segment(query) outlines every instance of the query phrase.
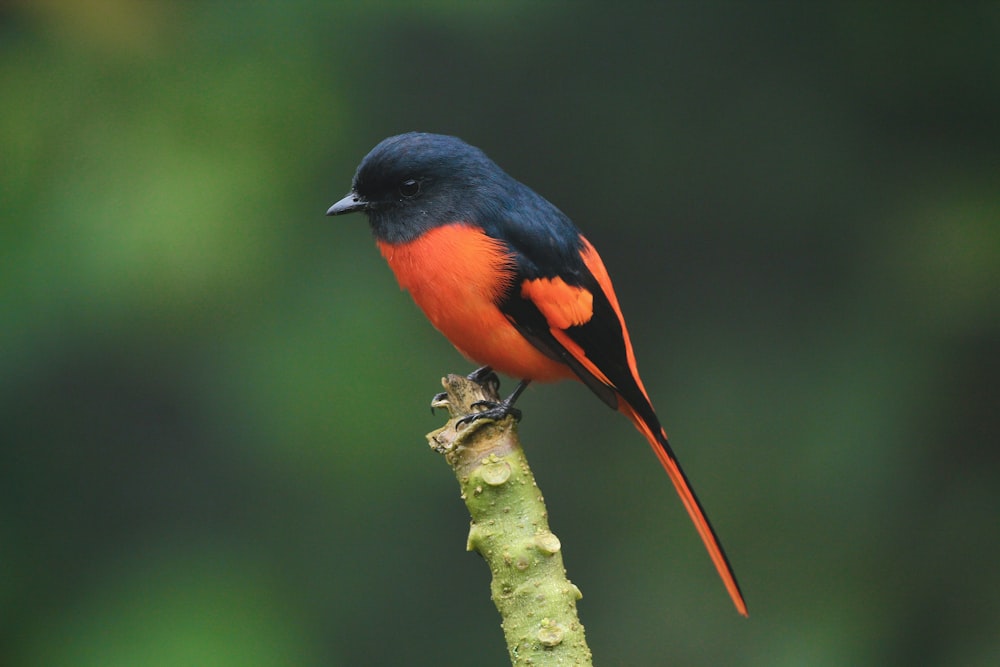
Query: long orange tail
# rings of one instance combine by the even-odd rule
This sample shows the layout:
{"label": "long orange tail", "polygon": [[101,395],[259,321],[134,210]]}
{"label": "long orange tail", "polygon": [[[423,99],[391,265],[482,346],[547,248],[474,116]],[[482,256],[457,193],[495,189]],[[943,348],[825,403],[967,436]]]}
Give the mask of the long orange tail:
{"label": "long orange tail", "polygon": [[622,401],[620,409],[646,438],[672,481],[712,560],[738,612],[744,616],[748,616],[747,606],[723,548],[691,486],[681,468],[662,428],[656,433],[637,413],[632,407]]}

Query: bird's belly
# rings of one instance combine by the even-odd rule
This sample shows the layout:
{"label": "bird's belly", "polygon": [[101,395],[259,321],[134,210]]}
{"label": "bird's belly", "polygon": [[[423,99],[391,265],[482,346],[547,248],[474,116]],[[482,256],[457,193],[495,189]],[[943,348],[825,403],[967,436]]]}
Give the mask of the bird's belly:
{"label": "bird's belly", "polygon": [[513,377],[545,382],[574,376],[569,368],[540,353],[510,322],[496,304],[513,281],[513,261],[503,243],[485,235],[480,228],[462,224],[452,224],[434,228],[413,241],[402,244],[391,244],[379,241],[378,245],[402,288],[408,291],[431,322],[467,358]]}

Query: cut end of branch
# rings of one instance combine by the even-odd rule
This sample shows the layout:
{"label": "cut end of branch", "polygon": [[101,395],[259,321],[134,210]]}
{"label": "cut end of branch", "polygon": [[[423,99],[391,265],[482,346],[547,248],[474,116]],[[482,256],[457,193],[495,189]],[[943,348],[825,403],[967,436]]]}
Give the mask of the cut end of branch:
{"label": "cut end of branch", "polygon": [[[498,422],[490,419],[461,422],[464,417],[482,411],[483,407],[475,404],[479,402],[495,403],[500,400],[496,387],[489,383],[482,384],[461,375],[450,374],[442,379],[442,385],[446,391],[436,396],[431,404],[432,409],[447,409],[451,417],[445,426],[427,434],[429,445],[437,452],[444,455],[456,471],[476,464],[491,453],[503,456],[511,450],[512,444],[508,435],[516,420],[509,416]],[[486,437],[473,438],[469,436],[485,428],[494,430]]]}

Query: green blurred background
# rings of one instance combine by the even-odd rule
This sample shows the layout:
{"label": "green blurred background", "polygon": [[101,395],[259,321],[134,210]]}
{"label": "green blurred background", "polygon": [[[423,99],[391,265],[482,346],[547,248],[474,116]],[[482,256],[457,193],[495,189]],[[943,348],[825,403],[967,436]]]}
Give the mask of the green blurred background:
{"label": "green blurred background", "polygon": [[563,209],[601,250],[629,320],[644,377],[685,465],[726,544],[749,601],[751,619],[738,618],[662,470],[637,432],[576,384],[533,387],[523,399],[522,437],[548,501],[598,665],[1000,665],[1000,394],[1000,3],[510,3],[433,2],[407,8],[389,3],[25,0],[0,7],[0,665],[508,665],[483,563],[464,551],[467,517],[451,473],[422,437],[444,420],[427,412],[442,374],[472,369],[424,320],[379,258],[362,217],[329,220],[322,214],[348,190],[356,163],[382,137],[414,129],[459,134]]}

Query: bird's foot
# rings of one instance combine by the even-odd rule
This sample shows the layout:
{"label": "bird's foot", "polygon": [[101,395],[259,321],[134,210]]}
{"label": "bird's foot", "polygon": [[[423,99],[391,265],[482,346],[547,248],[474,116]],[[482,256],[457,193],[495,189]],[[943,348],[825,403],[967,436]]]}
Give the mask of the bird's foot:
{"label": "bird's foot", "polygon": [[[496,374],[490,366],[482,366],[466,376],[467,379],[484,387],[488,393],[498,394],[500,385],[500,380]],[[447,392],[440,392],[432,398],[430,410],[433,415],[436,408],[446,407],[448,395]],[[500,404],[484,401],[473,406],[481,405],[492,407]],[[479,413],[475,413],[476,419],[480,418]]]}
{"label": "bird's foot", "polygon": [[[471,403],[470,408],[482,410],[464,415],[456,423],[456,428],[481,420],[498,421],[512,415],[516,421],[520,421],[522,414],[520,410],[513,406],[530,381],[522,380],[508,397],[499,401],[485,399]],[[491,395],[497,396],[500,385],[499,378],[490,366],[484,366],[467,375],[467,379],[480,385],[487,396]],[[442,392],[435,395],[431,403],[431,413],[437,408],[448,406],[448,392]]]}
{"label": "bird's foot", "polygon": [[512,415],[516,421],[520,421],[522,414],[520,410],[514,407],[509,399],[496,402],[484,400],[474,402],[471,407],[476,408],[482,407],[486,409],[479,412],[470,413],[459,419],[456,423],[456,427],[460,427],[484,419],[498,421]]}
{"label": "bird's foot", "polygon": [[495,393],[499,391],[500,381],[498,377],[491,367],[487,365],[479,368],[468,375],[467,379],[489,388]]}
{"label": "bird's foot", "polygon": [[[522,380],[508,397],[500,401],[480,400],[471,404],[472,408],[485,408],[484,410],[466,415],[458,420],[456,424],[457,427],[483,419],[498,421],[510,416],[514,417],[515,421],[520,421],[522,415],[520,410],[513,406],[530,381]],[[483,382],[490,382],[494,391],[499,388],[499,381],[494,373],[485,366],[472,374],[478,377],[473,381],[479,381],[479,376],[484,376]]]}

